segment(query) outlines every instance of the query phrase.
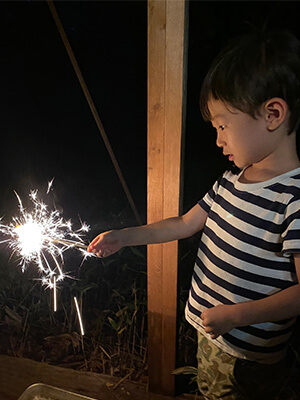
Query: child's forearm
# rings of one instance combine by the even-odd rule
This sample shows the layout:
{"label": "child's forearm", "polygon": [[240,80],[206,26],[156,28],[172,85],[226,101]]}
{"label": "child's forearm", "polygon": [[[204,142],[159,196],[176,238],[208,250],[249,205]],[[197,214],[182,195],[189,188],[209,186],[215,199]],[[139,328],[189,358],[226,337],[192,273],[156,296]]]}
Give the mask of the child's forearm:
{"label": "child's forearm", "polygon": [[201,316],[203,325],[206,332],[210,334],[212,339],[216,339],[220,335],[222,335],[237,327],[247,326],[267,322],[274,322],[295,317],[300,315],[300,285],[296,283],[296,285],[281,291],[266,298],[258,300],[240,303],[233,305],[218,305],[204,311]]}
{"label": "child's forearm", "polygon": [[296,285],[269,296],[266,298],[254,301],[239,303],[233,306],[233,317],[235,326],[246,326],[266,322],[274,322],[295,317],[300,315],[300,285],[296,283]]}
{"label": "child's forearm", "polygon": [[183,221],[183,217],[176,217],[164,220],[152,224],[141,226],[109,231],[102,233],[95,237],[88,247],[88,251],[93,253],[100,257],[106,257],[115,253],[123,247],[159,243],[176,240],[184,237],[190,230],[185,228],[185,225]]}
{"label": "child's forearm", "polygon": [[122,247],[142,245],[167,242],[184,238],[191,236],[203,228],[207,215],[205,211],[198,205],[197,205],[182,216],[165,219],[158,222],[142,226],[104,232],[100,234],[92,240],[88,247],[88,251],[93,253],[100,257],[106,257],[120,250]]}
{"label": "child's forearm", "polygon": [[120,231],[119,232],[123,246],[130,246],[160,243],[186,238],[191,236],[203,228],[207,215],[203,209],[198,205],[196,205],[184,215],[166,219],[150,224],[138,227],[126,228]]}
{"label": "child's forearm", "polygon": [[137,227],[127,228],[120,230],[119,233],[123,247],[128,246],[144,245],[149,244],[162,243],[180,239],[186,237],[185,235],[188,233],[184,228],[184,224],[181,217],[175,217],[160,221],[155,223]]}

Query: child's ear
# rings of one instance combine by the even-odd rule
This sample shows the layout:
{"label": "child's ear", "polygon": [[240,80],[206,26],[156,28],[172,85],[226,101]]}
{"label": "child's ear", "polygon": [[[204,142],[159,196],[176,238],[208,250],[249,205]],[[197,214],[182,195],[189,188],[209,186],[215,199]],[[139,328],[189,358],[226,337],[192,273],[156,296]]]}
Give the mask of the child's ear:
{"label": "child's ear", "polygon": [[286,119],[288,112],[288,107],[286,101],[281,98],[276,98],[278,97],[270,99],[264,104],[264,113],[267,124],[267,129],[270,131],[276,130],[282,123],[286,121]]}

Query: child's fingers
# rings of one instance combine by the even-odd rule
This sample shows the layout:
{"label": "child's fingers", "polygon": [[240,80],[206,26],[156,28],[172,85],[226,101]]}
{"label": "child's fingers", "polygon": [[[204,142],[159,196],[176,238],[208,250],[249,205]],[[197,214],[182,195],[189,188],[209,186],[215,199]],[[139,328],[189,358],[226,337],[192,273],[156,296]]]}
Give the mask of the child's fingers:
{"label": "child's fingers", "polygon": [[101,238],[99,234],[98,236],[93,239],[88,246],[88,250],[89,252],[93,252],[93,250],[96,250],[99,245],[100,241],[101,243]]}
{"label": "child's fingers", "polygon": [[101,240],[101,236],[99,235],[97,236],[91,241],[90,246],[96,246],[99,242]]}
{"label": "child's fingers", "polygon": [[92,251],[95,247],[95,239],[93,239],[93,241],[89,243],[87,250],[90,252],[92,252]]}

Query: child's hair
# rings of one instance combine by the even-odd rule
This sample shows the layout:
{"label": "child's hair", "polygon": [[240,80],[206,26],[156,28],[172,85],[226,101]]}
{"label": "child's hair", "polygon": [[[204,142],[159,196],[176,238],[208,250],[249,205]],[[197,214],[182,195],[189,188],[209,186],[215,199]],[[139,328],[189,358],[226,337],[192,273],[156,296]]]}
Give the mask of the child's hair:
{"label": "child's hair", "polygon": [[211,120],[208,104],[209,99],[221,100],[231,106],[256,118],[263,103],[274,97],[279,97],[286,101],[289,108],[290,114],[288,129],[289,134],[297,130],[300,120],[300,43],[294,35],[286,31],[271,31],[250,34],[237,40],[221,52],[217,57],[210,68],[203,82],[200,97],[200,109],[204,120]]}

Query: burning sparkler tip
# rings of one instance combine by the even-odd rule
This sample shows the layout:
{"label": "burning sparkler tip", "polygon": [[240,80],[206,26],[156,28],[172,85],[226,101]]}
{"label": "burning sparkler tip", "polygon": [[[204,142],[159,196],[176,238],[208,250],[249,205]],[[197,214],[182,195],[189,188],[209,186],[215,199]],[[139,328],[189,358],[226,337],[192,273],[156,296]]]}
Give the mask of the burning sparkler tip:
{"label": "burning sparkler tip", "polygon": [[[80,233],[90,230],[87,224],[81,222],[81,228],[73,232],[71,220],[66,221],[62,218],[57,210],[48,211],[46,204],[39,200],[37,194],[38,190],[31,190],[29,196],[33,204],[33,211],[29,212],[24,208],[20,197],[17,192],[15,192],[19,205],[19,216],[13,217],[11,223],[7,225],[3,224],[0,218],[0,232],[9,237],[0,243],[7,242],[13,250],[12,254],[16,252],[21,255],[21,260],[20,264],[23,272],[30,262],[37,264],[39,271],[42,276],[41,282],[48,287],[53,289],[53,276],[56,276],[56,282],[62,281],[66,275],[62,272],[63,256],[63,252],[71,248],[78,248],[86,259],[87,247],[84,243]],[[51,188],[54,178],[48,184],[48,193]]]}

